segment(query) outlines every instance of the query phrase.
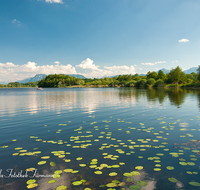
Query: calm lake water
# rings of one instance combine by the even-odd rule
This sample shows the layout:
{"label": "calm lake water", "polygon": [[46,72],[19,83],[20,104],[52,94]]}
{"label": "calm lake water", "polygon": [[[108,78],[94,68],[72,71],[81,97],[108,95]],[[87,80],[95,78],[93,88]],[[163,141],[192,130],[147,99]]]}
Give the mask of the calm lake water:
{"label": "calm lake water", "polygon": [[[98,190],[113,189],[119,190],[124,189],[158,190],[181,189],[189,190],[200,189],[200,100],[200,90],[166,89],[158,89],[111,88],[53,89],[48,88],[41,91],[33,88],[19,88],[15,89],[0,89],[0,189],[7,190],[24,190],[31,186],[39,190],[64,189],[66,185],[68,189],[94,189]],[[23,176],[27,170],[27,176]]]}

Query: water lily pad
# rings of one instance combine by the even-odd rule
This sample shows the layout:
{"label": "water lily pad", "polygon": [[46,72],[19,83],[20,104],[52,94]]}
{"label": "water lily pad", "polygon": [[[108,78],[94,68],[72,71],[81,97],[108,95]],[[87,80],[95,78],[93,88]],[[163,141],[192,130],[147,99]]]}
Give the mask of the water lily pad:
{"label": "water lily pad", "polygon": [[137,181],[137,184],[141,186],[146,186],[148,184],[144,181]]}
{"label": "water lily pad", "polygon": [[173,178],[168,178],[169,181],[175,183],[179,181],[177,179],[172,177]]}
{"label": "water lily pad", "polygon": [[166,168],[169,170],[173,170],[175,168],[172,166],[167,166]]}
{"label": "water lily pad", "polygon": [[73,169],[65,169],[64,172],[69,173],[73,171]]}
{"label": "water lily pad", "polygon": [[78,157],[78,158],[75,159],[77,160],[82,160],[83,158],[82,157]]}
{"label": "water lily pad", "polygon": [[32,184],[36,182],[36,180],[35,179],[31,179],[26,182],[28,184]]}
{"label": "water lily pad", "polygon": [[139,176],[141,174],[137,171],[133,171],[132,170],[131,175]]}
{"label": "water lily pad", "polygon": [[100,171],[96,171],[93,173],[100,175],[98,174],[102,174],[102,172]]}
{"label": "water lily pad", "polygon": [[62,170],[57,170],[53,173],[57,174],[61,174],[62,172]]}
{"label": "water lily pad", "polygon": [[154,168],[154,171],[160,171],[162,169],[160,168]]}
{"label": "water lily pad", "polygon": [[120,181],[116,180],[112,180],[112,183],[120,183]]}
{"label": "water lily pad", "polygon": [[135,179],[131,178],[127,178],[126,180],[127,182],[131,182]]}
{"label": "water lily pad", "polygon": [[87,165],[85,164],[79,164],[80,167],[85,167]]}
{"label": "water lily pad", "polygon": [[46,163],[46,161],[42,161],[38,162],[38,165],[42,165]]}
{"label": "water lily pad", "polygon": [[29,189],[33,188],[38,186],[38,184],[34,183],[32,184],[30,184],[26,187]]}
{"label": "water lily pad", "polygon": [[62,185],[58,187],[57,186],[56,190],[62,190],[67,189],[67,186]]}
{"label": "water lily pad", "polygon": [[127,177],[130,177],[134,174],[130,173],[124,173],[123,175]]}
{"label": "water lily pad", "polygon": [[132,190],[137,190],[141,189],[141,186],[137,185],[132,185],[128,187]]}
{"label": "water lily pad", "polygon": [[83,184],[82,183],[82,181],[74,181],[72,184],[76,186]]}
{"label": "water lily pad", "polygon": [[52,166],[55,166],[57,164],[54,162],[50,162],[51,167]]}
{"label": "water lily pad", "polygon": [[52,184],[50,183],[55,183],[57,181],[55,180],[51,180],[47,182],[49,183]]}
{"label": "water lily pad", "polygon": [[109,173],[109,176],[116,176],[118,174],[116,172],[113,172]]}
{"label": "water lily pad", "polygon": [[54,179],[59,178],[60,178],[60,175],[58,174],[53,174],[52,176]]}
{"label": "water lily pad", "polygon": [[110,187],[116,187],[118,185],[115,183],[109,183],[105,186]]}
{"label": "water lily pad", "polygon": [[144,169],[143,168],[143,166],[136,166],[135,169],[140,170]]}
{"label": "water lily pad", "polygon": [[198,182],[189,182],[190,185],[195,186],[200,186],[200,183]]}
{"label": "water lily pad", "polygon": [[70,173],[78,173],[80,171],[78,170],[74,170]]}

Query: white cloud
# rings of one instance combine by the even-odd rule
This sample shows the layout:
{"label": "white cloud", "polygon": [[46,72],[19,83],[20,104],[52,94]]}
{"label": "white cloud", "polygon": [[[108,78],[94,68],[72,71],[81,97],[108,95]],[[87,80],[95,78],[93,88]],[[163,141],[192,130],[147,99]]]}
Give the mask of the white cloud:
{"label": "white cloud", "polygon": [[21,25],[20,21],[19,21],[15,19],[13,20],[12,21],[13,24],[18,24],[20,26]]}
{"label": "white cloud", "polygon": [[155,65],[155,63],[151,63],[150,62],[146,63],[140,63],[143,65]]}
{"label": "white cloud", "polygon": [[136,64],[133,66],[138,66]]}
{"label": "white cloud", "polygon": [[75,66],[83,69],[95,70],[99,70],[98,69],[99,66],[95,66],[97,65],[93,64],[94,61],[89,58],[87,58],[87,59],[82,61],[81,64]]}
{"label": "white cloud", "polygon": [[65,65],[58,65],[60,64],[54,65],[49,65],[37,66],[37,63],[28,61],[26,64],[22,65],[16,65],[10,62],[4,63],[0,63],[0,81],[14,81],[21,80],[25,78],[32,77],[37,74],[60,74],[77,74],[75,67],[69,64]]}
{"label": "white cloud", "polygon": [[45,0],[45,2],[52,3],[59,3],[63,4],[62,0]]}
{"label": "white cloud", "polygon": [[173,61],[172,62],[172,63],[177,62],[179,61],[177,60]]}
{"label": "white cloud", "polygon": [[58,61],[53,62],[56,64],[60,64],[60,62]]}
{"label": "white cloud", "polygon": [[189,40],[187,39],[182,38],[184,39],[179,40],[179,42],[189,42]]}
{"label": "white cloud", "polygon": [[161,63],[166,63],[166,61],[158,61],[153,63],[149,62],[145,63],[140,63],[143,65],[149,65],[150,66],[155,65]]}
{"label": "white cloud", "polygon": [[109,66],[111,67],[104,66],[104,69],[93,70],[92,72],[84,74],[85,77],[92,78],[99,78],[105,76],[111,76],[118,75],[122,74],[120,75],[130,74],[134,74],[136,73],[135,70],[134,66],[127,66],[125,65],[121,66],[117,66],[113,65],[115,66]]}

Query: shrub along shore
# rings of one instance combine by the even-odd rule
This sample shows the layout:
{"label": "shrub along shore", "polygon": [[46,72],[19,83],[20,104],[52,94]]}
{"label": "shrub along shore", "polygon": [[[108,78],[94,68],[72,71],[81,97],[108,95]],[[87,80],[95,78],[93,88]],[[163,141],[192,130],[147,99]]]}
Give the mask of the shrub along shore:
{"label": "shrub along shore", "polygon": [[162,87],[169,88],[173,87],[192,88],[200,88],[200,64],[197,70],[197,73],[193,72],[189,74],[185,74],[179,66],[174,69],[170,70],[170,72],[166,74],[161,70],[157,72],[154,71],[150,72],[150,71],[144,76],[139,76],[139,74],[131,75],[121,75],[114,77],[109,78],[107,77],[99,79],[95,78],[94,79],[86,78],[87,79],[76,78],[68,75],[60,74],[52,74],[47,76],[43,79],[37,82],[31,82],[23,84],[24,83],[12,82],[6,85],[0,84],[0,88],[14,88],[31,87],[54,88],[65,88],[69,87],[73,88],[96,87],[136,87],[141,88]]}

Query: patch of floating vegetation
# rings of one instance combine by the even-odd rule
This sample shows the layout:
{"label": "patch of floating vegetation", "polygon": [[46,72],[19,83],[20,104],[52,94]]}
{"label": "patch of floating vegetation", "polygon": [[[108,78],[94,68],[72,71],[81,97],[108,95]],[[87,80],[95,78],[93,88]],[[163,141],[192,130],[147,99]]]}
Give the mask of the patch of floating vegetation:
{"label": "patch of floating vegetation", "polygon": [[[120,126],[121,127],[115,129],[109,124],[111,120],[103,120],[103,125],[96,121],[89,123],[90,128],[80,126],[74,130],[75,134],[67,139],[60,140],[44,139],[42,137],[30,136],[30,140],[34,140],[38,145],[42,143],[51,143],[54,149],[49,153],[42,155],[42,152],[36,148],[37,151],[29,151],[19,147],[14,148],[15,152],[11,154],[14,156],[37,156],[43,160],[38,161],[38,167],[49,167],[55,169],[53,176],[54,179],[47,181],[48,184],[57,183],[55,179],[60,178],[64,175],[72,176],[70,182],[74,188],[80,188],[74,186],[81,186],[81,189],[87,190],[94,189],[93,183],[81,178],[87,176],[87,172],[92,171],[93,177],[95,179],[106,176],[105,183],[99,186],[102,187],[106,187],[110,190],[113,190],[118,187],[127,188],[133,190],[140,189],[144,186],[147,186],[148,181],[141,180],[146,167],[141,165],[133,163],[129,171],[129,164],[121,161],[126,157],[137,159],[140,161],[146,160],[151,167],[151,171],[159,175],[162,172],[167,172],[171,175],[173,171],[169,170],[175,170],[175,166],[168,166],[162,161],[170,156],[174,159],[179,159],[179,163],[186,172],[186,175],[196,175],[199,173],[195,171],[186,171],[188,168],[186,166],[194,167],[200,153],[199,148],[200,140],[191,139],[190,141],[181,144],[175,143],[171,144],[167,142],[167,135],[170,135],[170,130],[176,130],[176,124],[182,120],[179,119],[174,122],[168,123],[165,121],[166,117],[159,117],[157,122],[160,127],[147,127],[148,123],[147,122],[134,124],[134,122],[127,121],[124,119],[116,119]],[[87,149],[91,146],[97,148],[94,152],[95,155],[102,151],[99,157],[93,158],[91,159],[92,154],[85,157],[79,153],[79,150],[72,150],[75,149]],[[190,138],[195,135],[188,133],[185,127],[189,125],[185,123],[179,123],[181,133],[181,137],[186,137]],[[27,189],[38,187],[36,180],[30,180],[27,183]],[[71,122],[69,120],[67,124],[57,124],[63,129],[58,129],[55,133],[63,133],[65,126],[69,126]],[[186,150],[192,152],[190,156],[190,161],[183,158]],[[68,189],[65,184],[58,184],[56,190]],[[63,161],[67,169],[63,169],[55,164]],[[117,132],[127,137],[125,141],[118,138]],[[168,181],[174,183],[178,183],[177,179],[169,176]],[[192,181],[188,183],[193,186],[200,186],[200,183]],[[153,148],[154,154],[149,154],[149,157],[146,156]],[[34,171],[36,168],[28,168],[27,171]],[[0,147],[1,148],[8,148],[7,144]],[[148,137],[144,138],[144,133],[147,133]],[[137,133],[137,138],[135,138],[135,133]],[[13,143],[14,143],[16,139],[12,139]],[[140,138],[139,134],[143,134]],[[110,162],[114,162],[111,166]],[[131,171],[132,168],[136,171]],[[162,164],[162,171],[161,168],[161,162]]]}

